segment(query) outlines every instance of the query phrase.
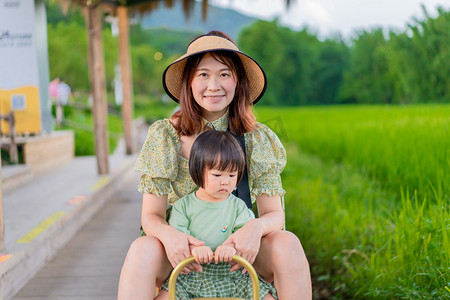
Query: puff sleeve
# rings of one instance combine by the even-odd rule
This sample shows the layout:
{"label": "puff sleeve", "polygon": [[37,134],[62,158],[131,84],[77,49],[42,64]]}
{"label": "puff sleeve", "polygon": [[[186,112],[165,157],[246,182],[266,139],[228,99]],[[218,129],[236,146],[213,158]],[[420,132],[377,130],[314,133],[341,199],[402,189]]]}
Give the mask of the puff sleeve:
{"label": "puff sleeve", "polygon": [[176,179],[178,170],[177,159],[177,155],[180,145],[178,135],[168,119],[155,121],[150,127],[147,136],[136,163],[135,168],[136,171],[142,173],[138,187],[138,190],[143,193],[153,193],[160,197],[171,193],[171,186],[170,182]]}
{"label": "puff sleeve", "polygon": [[270,196],[278,195],[283,196],[285,192],[282,187],[281,179],[280,175],[286,164],[286,152],[281,142],[278,137],[270,128],[258,122],[256,130],[247,134],[246,139],[246,146],[248,173],[251,189],[252,200],[264,193],[268,194]]}

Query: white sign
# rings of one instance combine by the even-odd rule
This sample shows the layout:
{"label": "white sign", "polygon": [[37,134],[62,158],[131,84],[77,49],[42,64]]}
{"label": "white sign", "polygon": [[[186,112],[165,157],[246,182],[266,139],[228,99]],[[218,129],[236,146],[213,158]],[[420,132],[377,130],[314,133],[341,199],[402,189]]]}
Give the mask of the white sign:
{"label": "white sign", "polygon": [[37,56],[36,52],[35,43],[34,16],[34,0],[0,0],[0,89],[11,89],[23,86],[38,86]]}
{"label": "white sign", "polygon": [[[14,111],[16,121],[15,124],[16,133],[37,133],[41,132],[39,89],[39,80],[35,31],[35,4],[34,0],[0,0],[0,113],[5,114]],[[8,134],[9,128],[3,120],[1,123],[1,132]]]}

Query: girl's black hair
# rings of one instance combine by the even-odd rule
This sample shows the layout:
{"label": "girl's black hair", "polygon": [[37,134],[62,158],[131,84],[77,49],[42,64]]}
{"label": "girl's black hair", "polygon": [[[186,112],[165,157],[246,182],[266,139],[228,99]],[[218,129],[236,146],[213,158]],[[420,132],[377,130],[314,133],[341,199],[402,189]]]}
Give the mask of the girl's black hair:
{"label": "girl's black hair", "polygon": [[204,187],[204,177],[206,170],[213,169],[217,169],[221,171],[238,171],[237,183],[241,180],[246,164],[244,154],[240,145],[230,132],[226,131],[222,132],[214,130],[209,130],[202,133],[197,137],[192,146],[189,159],[189,172],[195,184],[202,188]]}

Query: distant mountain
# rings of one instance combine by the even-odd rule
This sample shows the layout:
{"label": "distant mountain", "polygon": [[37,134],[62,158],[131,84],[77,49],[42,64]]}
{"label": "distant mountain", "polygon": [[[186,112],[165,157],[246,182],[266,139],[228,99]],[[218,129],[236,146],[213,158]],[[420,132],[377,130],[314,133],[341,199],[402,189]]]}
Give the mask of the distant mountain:
{"label": "distant mountain", "polygon": [[239,12],[229,9],[220,8],[212,6],[208,6],[207,17],[206,21],[202,21],[201,3],[196,1],[188,19],[187,20],[182,8],[182,1],[176,1],[174,7],[172,8],[161,7],[142,17],[141,22],[142,29],[149,29],[164,28],[174,30],[189,31],[199,33],[206,33],[212,30],[220,30],[227,34],[232,38],[237,40],[240,30],[244,27],[248,26],[258,19],[256,19],[239,13]]}

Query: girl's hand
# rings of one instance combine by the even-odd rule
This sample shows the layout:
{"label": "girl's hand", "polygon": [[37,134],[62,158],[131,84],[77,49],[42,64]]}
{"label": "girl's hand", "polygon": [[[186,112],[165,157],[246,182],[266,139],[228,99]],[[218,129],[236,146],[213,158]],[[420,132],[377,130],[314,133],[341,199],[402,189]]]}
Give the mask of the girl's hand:
{"label": "girl's hand", "polygon": [[221,244],[223,245],[218,246],[214,254],[215,256],[215,263],[217,264],[220,262],[230,262],[232,261],[232,257],[236,254],[236,250],[230,245],[225,245]]}
{"label": "girl's hand", "polygon": [[192,246],[191,249],[192,254],[195,258],[196,262],[200,264],[205,263],[209,263],[211,262],[213,257],[213,253],[210,247],[206,246]]}
{"label": "girl's hand", "polygon": [[[238,230],[229,237],[223,244],[231,244],[236,250],[236,254],[247,260],[251,265],[254,262],[259,251],[262,236],[263,232],[257,218],[246,223],[242,228]],[[232,272],[237,270],[242,267],[238,264],[235,264],[231,269]],[[245,268],[242,272],[245,273]]]}
{"label": "girl's hand", "polygon": [[[203,246],[205,243],[187,234],[181,232],[172,227],[171,226],[172,230],[166,235],[165,235],[163,240],[161,241],[164,245],[167,257],[173,268],[174,268],[182,261],[186,258],[191,256],[190,246]],[[192,271],[201,271],[201,267],[198,263],[194,263],[185,268],[182,273],[186,274]]]}

